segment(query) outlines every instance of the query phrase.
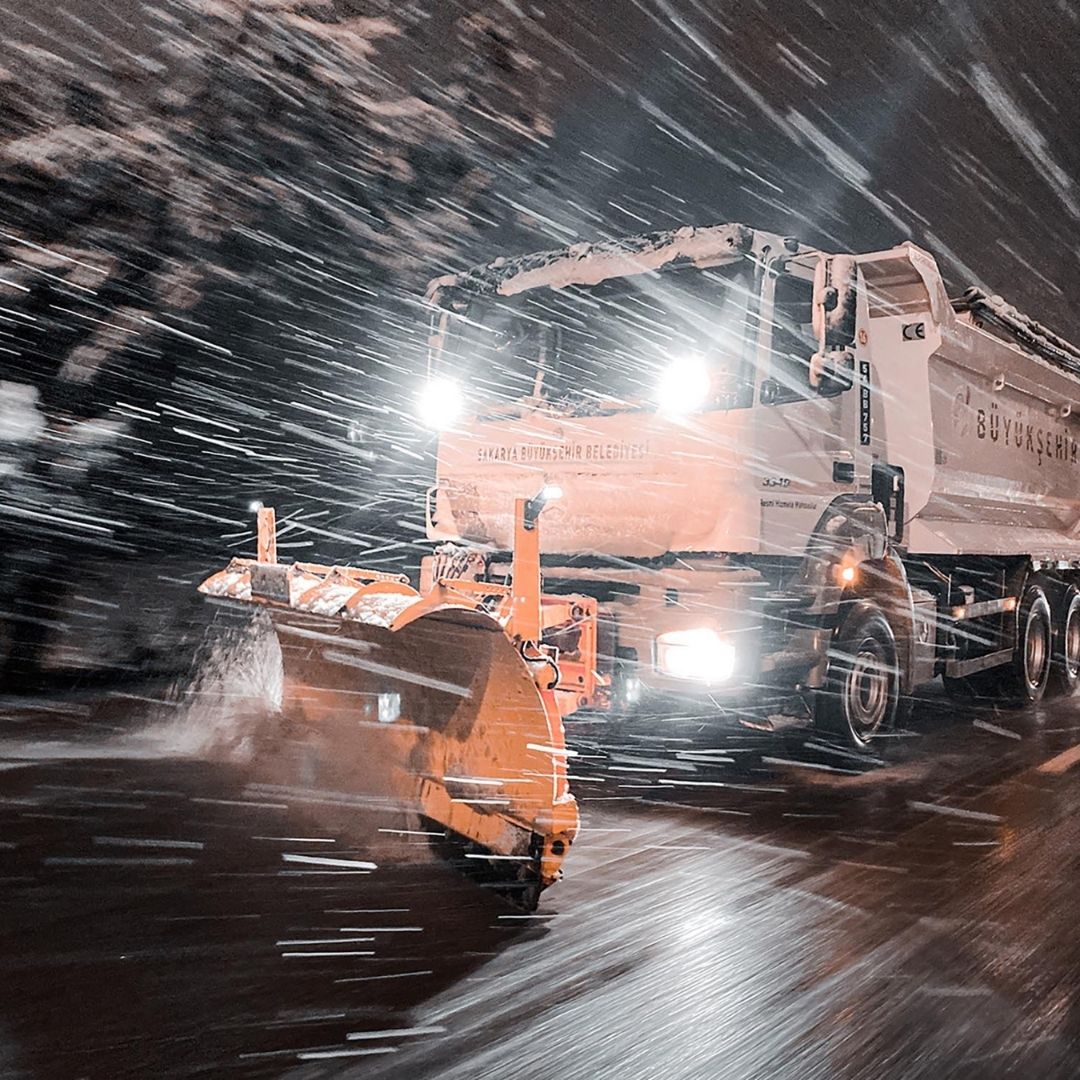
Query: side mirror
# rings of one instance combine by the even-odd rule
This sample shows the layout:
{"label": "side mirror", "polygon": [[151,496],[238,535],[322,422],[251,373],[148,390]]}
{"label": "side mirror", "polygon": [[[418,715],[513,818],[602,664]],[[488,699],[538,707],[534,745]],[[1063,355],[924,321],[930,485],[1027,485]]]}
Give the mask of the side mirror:
{"label": "side mirror", "polygon": [[851,389],[854,384],[855,358],[849,350],[814,354],[810,361],[809,380],[811,386],[820,397],[833,397]]}
{"label": "side mirror", "polygon": [[857,292],[857,269],[855,261],[851,256],[838,255],[821,259],[815,276],[813,309],[815,334],[826,350],[843,349],[853,344],[855,336]]}

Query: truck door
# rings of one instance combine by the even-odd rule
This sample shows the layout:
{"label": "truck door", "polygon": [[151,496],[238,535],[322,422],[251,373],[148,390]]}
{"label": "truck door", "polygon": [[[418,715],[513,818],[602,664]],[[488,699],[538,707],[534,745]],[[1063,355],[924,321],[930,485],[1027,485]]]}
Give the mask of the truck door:
{"label": "truck door", "polygon": [[762,301],[762,325],[757,349],[761,378],[756,406],[761,520],[761,553],[801,555],[807,540],[823,511],[838,495],[855,491],[859,440],[860,394],[852,371],[846,382],[834,379],[812,386],[812,363],[821,343],[814,329],[814,277],[823,280],[825,255],[772,262],[765,276]]}
{"label": "truck door", "polygon": [[[857,367],[865,373],[868,429],[864,451],[873,459],[860,474],[870,476],[872,499],[884,507],[893,537],[903,541],[906,524],[924,508],[932,490],[937,466],[936,449],[944,431],[953,429],[952,412],[963,417],[966,398],[956,404],[956,394],[937,389],[937,396],[945,406],[948,423],[934,427],[931,394],[930,361],[942,345],[941,325],[952,318],[951,307],[933,260],[913,245],[905,244],[894,250],[859,256],[860,283],[859,332],[856,348]],[[962,482],[965,487],[971,483],[969,471]]]}

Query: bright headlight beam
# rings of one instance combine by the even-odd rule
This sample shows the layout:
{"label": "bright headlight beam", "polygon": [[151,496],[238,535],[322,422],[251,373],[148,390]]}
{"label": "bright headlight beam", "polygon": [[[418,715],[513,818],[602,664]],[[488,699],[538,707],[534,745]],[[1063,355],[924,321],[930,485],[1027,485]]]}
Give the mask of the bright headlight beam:
{"label": "bright headlight beam", "polygon": [[700,407],[707,401],[711,388],[711,380],[708,366],[700,356],[688,355],[673,359],[661,374],[656,393],[656,400],[661,412],[672,414],[680,414],[690,412]]}
{"label": "bright headlight beam", "polygon": [[438,431],[447,430],[457,422],[463,411],[463,397],[459,384],[450,378],[437,377],[428,381],[421,390],[417,399],[417,417],[425,427]]}
{"label": "bright headlight beam", "polygon": [[710,684],[715,684],[729,680],[735,671],[735,647],[710,628],[696,628],[686,630],[672,631],[659,635],[656,640],[656,663],[659,671],[674,678]]}

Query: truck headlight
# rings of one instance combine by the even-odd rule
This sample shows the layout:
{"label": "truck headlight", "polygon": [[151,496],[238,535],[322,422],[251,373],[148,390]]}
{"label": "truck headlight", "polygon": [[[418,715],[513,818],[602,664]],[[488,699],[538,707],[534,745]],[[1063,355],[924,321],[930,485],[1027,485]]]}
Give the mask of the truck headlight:
{"label": "truck headlight", "polygon": [[669,414],[681,414],[691,412],[706,404],[711,390],[711,379],[708,366],[702,357],[692,354],[673,359],[661,374],[656,391],[656,399],[661,412]]}
{"label": "truck headlight", "polygon": [[425,426],[438,431],[446,430],[454,425],[461,416],[463,409],[463,395],[457,382],[448,378],[438,377],[430,380],[422,387],[417,399],[417,414],[419,419]]}
{"label": "truck headlight", "polygon": [[733,674],[735,666],[735,647],[709,627],[666,632],[656,637],[656,663],[658,671],[671,677],[713,684],[729,680]]}

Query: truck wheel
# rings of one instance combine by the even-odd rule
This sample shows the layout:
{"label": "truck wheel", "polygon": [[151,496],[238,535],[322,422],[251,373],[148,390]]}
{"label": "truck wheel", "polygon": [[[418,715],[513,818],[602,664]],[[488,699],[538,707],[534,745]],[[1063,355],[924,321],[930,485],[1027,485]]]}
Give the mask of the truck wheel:
{"label": "truck wheel", "polygon": [[1001,669],[1002,677],[1000,686],[1003,696],[1020,705],[1036,704],[1045,694],[1050,674],[1053,639],[1053,625],[1050,606],[1044,588],[1036,581],[1029,581],[1024,589],[1017,615],[1017,636],[1013,660]]}
{"label": "truck wheel", "polygon": [[874,736],[891,727],[897,714],[900,688],[900,675],[895,637],[889,624],[877,605],[862,601],[849,612],[833,640],[825,687],[816,704],[816,721],[826,730],[858,749],[866,748]]}
{"label": "truck wheel", "polygon": [[1075,585],[1069,585],[1061,595],[1053,630],[1053,649],[1051,662],[1049,687],[1053,693],[1063,696],[1071,696],[1080,684],[1080,592]]}

